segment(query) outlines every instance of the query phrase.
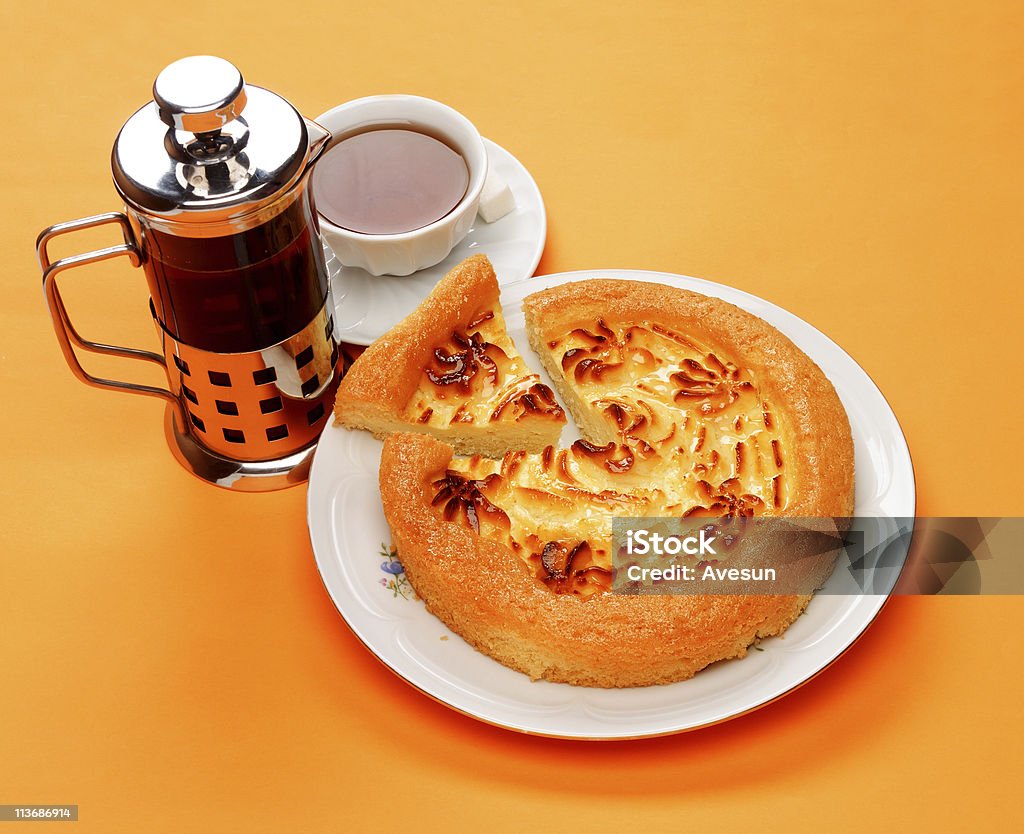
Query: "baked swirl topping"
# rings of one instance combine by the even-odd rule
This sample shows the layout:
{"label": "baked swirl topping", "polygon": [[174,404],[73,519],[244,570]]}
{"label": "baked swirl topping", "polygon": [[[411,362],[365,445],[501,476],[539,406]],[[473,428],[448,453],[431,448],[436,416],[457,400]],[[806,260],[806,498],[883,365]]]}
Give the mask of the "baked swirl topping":
{"label": "baked swirl topping", "polygon": [[[759,390],[755,373],[701,341],[648,320],[618,322],[602,317],[546,344],[588,437],[566,449],[546,448],[541,453],[509,452],[501,462],[478,457],[453,460],[444,477],[435,482],[435,505],[447,520],[461,520],[483,536],[506,544],[526,562],[537,579],[558,593],[574,593],[586,597],[606,591],[611,585],[611,520],[613,516],[739,517],[783,512],[787,504],[783,425]],[[491,360],[498,367],[502,354],[462,336],[467,359],[452,360],[463,374],[470,368],[488,384]]]}
{"label": "baked swirl topping", "polygon": [[[520,357],[489,329],[495,318],[477,322],[480,312],[499,311],[496,281],[465,283],[486,264],[470,266],[405,324],[397,338],[382,339],[372,367],[379,368],[407,345],[406,387],[396,399],[404,409],[412,392],[421,398],[404,422],[442,420],[388,436],[381,454],[380,485],[383,508],[407,577],[430,611],[475,649],[532,678],[585,686],[632,687],[683,681],[715,661],[743,657],[753,643],[783,633],[805,609],[811,594],[715,593],[700,583],[691,594],[648,593],[613,575],[612,526],[614,517],[690,518],[722,548],[708,557],[690,556],[697,571],[721,561],[720,572],[744,558],[743,547],[728,553],[745,535],[748,515],[773,514],[836,520],[835,529],[854,511],[854,460],[852,436],[843,406],[827,377],[798,347],[765,321],[717,298],[653,282],[598,278],[553,283],[522,300],[527,337],[584,439],[559,446],[561,424],[530,411],[510,420],[516,408],[556,406],[536,378],[510,389],[507,357]],[[833,565],[827,559],[792,562],[808,589],[821,586]],[[483,396],[488,411],[473,406]]]}
{"label": "baked swirl topping", "polygon": [[501,421],[516,422],[528,415],[563,422],[564,414],[550,388],[541,382],[539,376],[531,371],[516,351],[508,335],[499,309],[487,309],[477,314],[464,330],[454,330],[444,343],[436,345],[406,410],[407,418],[419,424],[440,427],[463,423],[485,425]]}
{"label": "baked swirl topping", "polygon": [[[484,374],[491,385],[497,384],[499,377],[498,367],[495,361],[496,355],[507,359],[504,353],[496,346],[483,340],[477,331],[468,336],[455,331],[450,338],[464,350],[449,352],[442,346],[435,349],[433,355],[433,361],[443,367],[439,372],[430,367],[425,370],[428,380],[436,386],[441,387],[456,385],[462,394],[469,395],[473,381],[479,371]],[[490,348],[491,355],[487,355]]]}
{"label": "baked swirl topping", "polygon": [[511,448],[537,452],[558,440],[566,418],[553,393],[532,371],[508,335],[501,312],[498,279],[486,257],[475,254],[446,274],[413,312],[366,349],[343,376],[335,401],[336,422],[351,429],[367,429],[381,439],[396,431],[409,431],[436,436],[461,454],[483,454],[498,458]]}

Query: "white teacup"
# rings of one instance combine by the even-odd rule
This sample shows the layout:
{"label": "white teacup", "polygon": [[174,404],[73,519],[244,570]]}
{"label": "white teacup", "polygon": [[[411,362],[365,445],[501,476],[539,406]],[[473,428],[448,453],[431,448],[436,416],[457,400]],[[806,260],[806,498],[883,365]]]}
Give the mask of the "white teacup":
{"label": "white teacup", "polygon": [[316,122],[331,132],[332,138],[326,152],[336,143],[370,128],[403,128],[423,131],[442,139],[462,156],[468,168],[469,180],[466,193],[453,210],[436,221],[412,231],[395,234],[367,234],[340,228],[320,213],[319,220],[322,233],[342,264],[361,268],[375,275],[407,275],[440,263],[469,232],[474,222],[487,173],[488,161],[482,138],[470,121],[451,107],[427,98],[410,95],[378,95],[353,100],[327,111],[316,118]]}

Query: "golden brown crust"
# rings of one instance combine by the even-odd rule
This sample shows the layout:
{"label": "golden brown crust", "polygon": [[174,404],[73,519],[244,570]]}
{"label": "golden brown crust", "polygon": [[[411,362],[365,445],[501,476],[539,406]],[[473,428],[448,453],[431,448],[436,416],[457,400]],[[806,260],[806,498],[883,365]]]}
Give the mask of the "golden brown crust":
{"label": "golden brown crust", "polygon": [[[510,446],[535,450],[556,442],[566,419],[551,390],[525,365],[508,336],[500,313],[499,288],[494,269],[484,254],[468,258],[451,270],[411,314],[365,350],[342,379],[335,400],[335,422],[348,428],[365,429],[382,439],[394,431],[407,430],[433,434],[446,440],[460,453],[499,456]],[[466,369],[470,361],[475,363],[465,377],[447,371],[454,367]],[[465,380],[464,386],[446,381],[449,376]],[[497,344],[490,344],[480,334],[488,332]],[[444,358],[441,369],[436,371],[440,356]]]}
{"label": "golden brown crust", "polygon": [[479,254],[463,261],[447,274],[414,312],[368,347],[352,366],[339,385],[335,406],[335,418],[342,423],[362,405],[371,404],[397,413],[402,410],[415,390],[423,368],[428,362],[435,345],[446,340],[454,328],[467,325],[479,311],[498,304],[499,288],[493,268],[485,255]]}
{"label": "golden brown crust", "polygon": [[833,516],[848,517],[853,512],[854,451],[847,415],[830,381],[815,363],[785,336],[762,319],[720,299],[660,284],[610,279],[592,279],[563,284],[526,297],[523,304],[530,342],[563,394],[569,393],[558,384],[562,376],[547,345],[578,326],[592,326],[596,319],[635,321],[645,318],[690,335],[742,361],[756,375],[760,388],[774,406],[785,411],[788,436],[792,501],[786,509],[787,515],[813,517]]}
{"label": "golden brown crust", "polygon": [[744,656],[751,642],[780,633],[801,613],[810,598],[805,596],[632,596],[605,594],[585,600],[575,595],[556,595],[530,575],[524,563],[507,548],[476,535],[462,525],[442,520],[432,509],[433,479],[444,472],[451,459],[451,448],[427,436],[399,433],[386,439],[381,459],[380,484],[384,510],[407,575],[429,610],[477,649],[532,678],[596,687],[632,687],[684,680],[714,661]]}

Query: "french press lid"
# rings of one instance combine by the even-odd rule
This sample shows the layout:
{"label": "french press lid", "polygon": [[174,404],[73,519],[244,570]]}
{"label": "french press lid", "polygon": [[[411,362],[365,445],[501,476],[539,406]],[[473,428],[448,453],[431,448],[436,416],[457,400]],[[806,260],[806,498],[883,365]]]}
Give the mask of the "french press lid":
{"label": "french press lid", "polygon": [[235,219],[258,209],[298,182],[321,143],[310,143],[310,128],[293,106],[275,93],[245,83],[239,70],[230,62],[213,56],[190,56],[172,63],[159,74],[153,85],[153,101],[138,110],[123,126],[115,142],[111,161],[115,186],[128,206],[142,213],[176,221],[204,223]]}

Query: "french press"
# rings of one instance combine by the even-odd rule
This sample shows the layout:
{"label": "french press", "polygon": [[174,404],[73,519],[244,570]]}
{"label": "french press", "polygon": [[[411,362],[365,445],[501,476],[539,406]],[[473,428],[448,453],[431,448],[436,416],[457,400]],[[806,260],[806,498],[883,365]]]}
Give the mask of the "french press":
{"label": "french press", "polygon": [[[63,353],[76,377],[90,385],[160,397],[166,401],[165,432],[174,456],[200,479],[243,492],[276,489],[304,481],[337,385],[338,348],[327,265],[308,176],[331,135],[272,92],[246,83],[233,64],[212,56],[192,56],[169,65],[155,80],[152,100],[127,120],[114,143],[111,160],[114,183],[126,209],[58,224],[45,229],[36,241],[45,295]],[[98,343],[82,338],[72,324],[58,289],[57,276],[70,268],[121,256],[144,271],[150,290],[150,308],[162,348],[161,353]],[[74,349],[151,361],[166,368],[168,389],[95,377],[84,370]],[[118,225],[124,241],[108,248],[51,261],[46,247],[56,236],[105,224]]]}

